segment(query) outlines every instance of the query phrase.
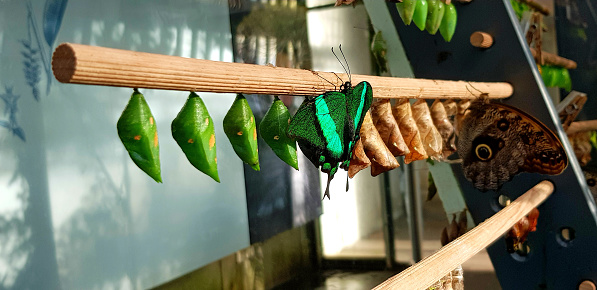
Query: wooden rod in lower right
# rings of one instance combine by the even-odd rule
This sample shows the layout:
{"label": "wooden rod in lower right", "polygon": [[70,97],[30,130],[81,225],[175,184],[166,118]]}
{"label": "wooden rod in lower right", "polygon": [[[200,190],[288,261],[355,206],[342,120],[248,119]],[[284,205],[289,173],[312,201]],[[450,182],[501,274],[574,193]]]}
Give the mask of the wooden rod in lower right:
{"label": "wooden rod in lower right", "polygon": [[548,198],[552,193],[554,189],[554,185],[549,181],[542,181],[529,190],[509,205],[462,236],[451,242],[432,255],[415,264],[398,274],[388,279],[373,289],[397,289],[406,290],[410,289],[414,290],[427,289],[435,282],[443,277],[452,270],[463,263],[488,246],[507,232],[513,225]]}

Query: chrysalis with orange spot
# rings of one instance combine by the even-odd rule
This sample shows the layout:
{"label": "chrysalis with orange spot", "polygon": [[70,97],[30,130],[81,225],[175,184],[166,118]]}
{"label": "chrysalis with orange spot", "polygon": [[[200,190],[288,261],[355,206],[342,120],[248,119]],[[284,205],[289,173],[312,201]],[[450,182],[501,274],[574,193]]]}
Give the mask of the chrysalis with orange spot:
{"label": "chrysalis with orange spot", "polygon": [[276,96],[273,103],[264,116],[260,123],[259,130],[261,136],[279,158],[297,170],[298,170],[298,162],[296,148],[296,141],[288,137],[287,134],[288,125],[290,121],[290,114],[285,104]]}
{"label": "chrysalis with orange spot", "polygon": [[224,131],[228,138],[235,152],[241,160],[251,166],[255,170],[260,171],[258,154],[257,135],[255,119],[250,107],[245,97],[241,94],[237,94],[237,96],[223,120],[223,125]]}
{"label": "chrysalis with orange spot", "polygon": [[212,119],[202,99],[196,93],[191,92],[187,100],[175,119],[172,122],[171,127],[172,135],[185,154],[190,163],[199,170],[214,179],[215,181],[220,182],[217,167],[216,144],[214,124]]}
{"label": "chrysalis with orange spot", "polygon": [[134,163],[158,183],[162,183],[160,165],[158,136],[156,123],[148,105],[143,96],[137,89],[135,89],[128,103],[117,122],[117,127],[118,135],[125,147]]}

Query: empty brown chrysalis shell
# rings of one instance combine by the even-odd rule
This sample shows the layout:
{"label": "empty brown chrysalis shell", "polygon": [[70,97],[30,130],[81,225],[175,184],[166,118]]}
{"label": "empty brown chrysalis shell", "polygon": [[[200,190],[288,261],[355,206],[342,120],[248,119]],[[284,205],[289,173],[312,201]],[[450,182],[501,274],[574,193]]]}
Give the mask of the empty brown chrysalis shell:
{"label": "empty brown chrysalis shell", "polygon": [[363,147],[362,140],[362,136],[355,144],[352,154],[348,171],[349,178],[353,178],[358,172],[370,166],[371,163],[369,158],[367,157]]}
{"label": "empty brown chrysalis shell", "polygon": [[429,156],[433,159],[438,160],[442,160],[443,158],[442,150],[443,146],[443,141],[441,136],[437,129],[434,125],[431,116],[429,108],[426,101],[422,99],[418,99],[412,106],[412,112],[418,128],[421,135],[421,139],[423,143],[425,150]]}
{"label": "empty brown chrysalis shell", "polygon": [[449,119],[443,103],[438,100],[435,100],[431,107],[431,115],[433,122],[441,136],[442,137],[443,145],[442,149],[443,157],[446,158],[450,155],[456,151],[454,127],[453,126]]}
{"label": "empty brown chrysalis shell", "polygon": [[444,107],[448,118],[453,119],[453,118],[457,113],[457,105],[455,101],[450,99],[443,102]]}
{"label": "empty brown chrysalis shell", "polygon": [[454,118],[454,127],[457,137],[460,131],[462,120],[463,120],[467,110],[471,103],[471,100],[465,99],[462,100],[457,103],[457,110],[456,114]]}
{"label": "empty brown chrysalis shell", "polygon": [[399,163],[388,149],[381,138],[374,125],[370,114],[368,111],[364,118],[360,133],[365,153],[371,162],[371,175],[376,176],[382,173],[393,169],[399,167]]}
{"label": "empty brown chrysalis shell", "polygon": [[573,148],[575,155],[579,162],[580,166],[586,166],[591,159],[591,153],[592,147],[590,143],[590,139],[591,131],[585,131],[583,132],[579,132],[572,134],[568,135],[569,140]]}
{"label": "empty brown chrysalis shell", "polygon": [[458,153],[463,161],[462,165],[465,177],[474,184],[476,188],[482,191],[497,190],[504,182],[511,180],[518,172],[530,172],[553,175],[559,174],[567,167],[568,161],[566,154],[560,141],[553,132],[538,120],[518,109],[507,105],[487,102],[481,100],[472,102],[463,118],[458,140]]}
{"label": "empty brown chrysalis shell", "polygon": [[421,136],[415,120],[412,115],[411,107],[408,99],[399,99],[392,108],[392,112],[398,124],[401,133],[410,151],[405,157],[405,163],[407,164],[413,161],[422,160],[429,158],[421,140]]}
{"label": "empty brown chrysalis shell", "polygon": [[390,151],[395,156],[403,156],[410,152],[403,138],[395,118],[392,113],[391,103],[389,99],[380,99],[372,103],[371,108],[371,115],[373,123],[375,126],[385,144]]}

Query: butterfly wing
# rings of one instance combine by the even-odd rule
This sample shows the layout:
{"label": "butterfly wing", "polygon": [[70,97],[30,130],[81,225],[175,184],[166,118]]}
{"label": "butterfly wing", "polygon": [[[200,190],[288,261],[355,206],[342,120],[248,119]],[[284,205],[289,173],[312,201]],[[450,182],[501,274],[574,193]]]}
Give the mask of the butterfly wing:
{"label": "butterfly wing", "polygon": [[354,132],[354,136],[352,140],[355,141],[358,139],[361,126],[366,113],[369,109],[372,103],[373,99],[372,91],[371,86],[368,82],[364,81],[347,91],[346,102],[347,114],[351,120],[352,126]]}
{"label": "butterfly wing", "polygon": [[319,156],[323,153],[325,146],[325,142],[321,133],[318,129],[319,125],[315,113],[315,100],[304,99],[306,100],[301,104],[296,113],[292,118],[289,124],[288,131],[288,136],[291,138],[296,139],[303,153],[318,169],[320,165]]}
{"label": "butterfly wing", "polygon": [[475,185],[480,191],[496,190],[504,183],[512,179],[514,175],[522,171],[546,174],[560,174],[566,167],[568,162],[562,144],[553,132],[535,118],[513,107],[501,104],[486,103],[482,101],[476,101],[471,104],[462,122],[458,142],[458,153],[463,160],[463,170],[465,177]]}

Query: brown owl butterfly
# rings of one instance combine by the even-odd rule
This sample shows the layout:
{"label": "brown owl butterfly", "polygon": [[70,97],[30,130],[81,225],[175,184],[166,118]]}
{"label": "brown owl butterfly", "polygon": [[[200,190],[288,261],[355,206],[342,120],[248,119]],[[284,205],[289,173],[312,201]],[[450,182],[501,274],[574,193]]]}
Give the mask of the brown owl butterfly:
{"label": "brown owl butterfly", "polygon": [[502,104],[490,103],[484,100],[479,100],[472,103],[466,112],[460,129],[457,147],[459,156],[463,159],[463,171],[465,176],[478,189],[484,192],[488,190],[496,190],[504,183],[512,179],[517,173],[526,172],[554,175],[560,174],[567,166],[568,160],[560,140],[555,135],[552,131],[535,118],[513,107]]}

